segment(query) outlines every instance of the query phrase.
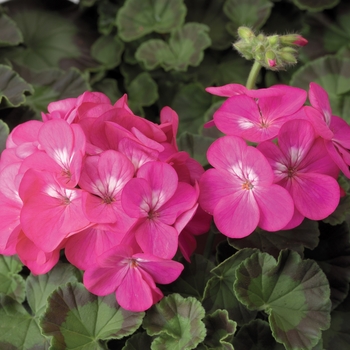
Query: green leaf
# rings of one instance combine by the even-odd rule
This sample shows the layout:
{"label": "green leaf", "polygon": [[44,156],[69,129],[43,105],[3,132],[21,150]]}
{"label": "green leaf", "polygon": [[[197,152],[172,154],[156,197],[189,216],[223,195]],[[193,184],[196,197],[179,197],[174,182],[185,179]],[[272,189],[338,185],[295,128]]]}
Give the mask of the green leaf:
{"label": "green leaf", "polygon": [[228,20],[223,11],[223,7],[225,0],[208,1],[206,0],[185,0],[185,4],[188,10],[186,18],[186,22],[194,22],[206,24],[210,29],[209,35],[212,42],[211,47],[216,50],[223,50],[229,48],[231,45],[232,40],[232,36],[227,32],[226,27]]}
{"label": "green leaf", "polygon": [[149,336],[148,336],[146,332],[141,332],[143,333],[138,333],[134,334],[126,341],[125,346],[121,349],[124,350],[141,350],[139,349],[146,350],[151,350],[151,344],[153,339]]}
{"label": "green leaf", "polygon": [[146,106],[150,106],[156,102],[159,98],[158,91],[158,87],[156,83],[148,72],[143,72],[134,78],[131,82],[127,87],[128,95],[129,100],[128,100],[130,108],[137,114],[141,109],[141,107]]}
{"label": "green leaf", "polygon": [[277,262],[270,254],[258,252],[243,261],[236,271],[236,280],[233,285],[237,298],[251,310],[265,311],[269,316],[269,323],[276,341],[283,343],[287,350],[310,349],[318,343],[321,337],[321,330],[329,328],[331,306],[329,285],[326,277],[315,261],[309,260],[301,260],[299,254],[292,251],[282,250]]}
{"label": "green leaf", "polygon": [[347,349],[350,343],[350,325],[349,321],[350,307],[350,292],[347,297],[336,309],[332,311],[331,316],[331,323],[330,328],[323,332],[323,341],[324,349],[328,350],[337,349]]}
{"label": "green leaf", "polygon": [[99,81],[92,86],[93,87],[93,91],[96,91],[101,92],[108,96],[109,98],[113,103],[119,99],[122,95],[122,94],[119,89],[118,86],[117,80],[112,78],[106,78],[100,81]]}
{"label": "green leaf", "polygon": [[1,120],[0,121],[0,154],[6,147],[6,141],[9,134],[9,128],[7,124]]}
{"label": "green leaf", "polygon": [[217,310],[212,314],[208,315],[204,318],[204,322],[206,326],[207,331],[207,335],[203,343],[208,346],[209,349],[214,350],[235,350],[231,344],[232,339],[234,334],[236,330],[236,322],[229,319],[227,310]]}
{"label": "green leaf", "polygon": [[110,2],[111,1],[103,1],[96,4],[98,5],[97,9],[98,15],[99,15],[97,25],[98,23],[98,29],[101,34],[105,35],[109,35],[112,31],[116,24],[115,23],[116,16],[118,11],[121,6]]}
{"label": "green leaf", "polygon": [[118,28],[118,33],[121,39],[125,41],[132,41],[154,31],[158,33],[167,33],[183,24],[186,13],[186,8],[182,0],[126,0],[124,4],[117,13],[116,23]]}
{"label": "green leaf", "polygon": [[172,294],[163,298],[159,303],[152,306],[147,312],[143,322],[143,326],[146,330],[148,335],[156,337],[151,345],[152,350],[165,350],[169,349],[176,350],[194,349],[199,343],[203,341],[206,335],[206,331],[205,326],[202,320],[205,316],[205,312],[199,301],[192,297],[184,298],[177,294]]}
{"label": "green leaf", "polygon": [[345,222],[340,225],[334,226],[320,222],[320,229],[321,232],[319,245],[315,249],[305,252],[306,257],[316,260],[319,265],[327,277],[331,288],[331,294],[330,298],[332,302],[332,308],[337,307],[346,297],[349,291],[350,275],[350,232],[348,226]]}
{"label": "green leaf", "polygon": [[237,36],[237,30],[239,26],[247,26],[252,28],[256,30],[261,28],[265,23],[270,15],[273,4],[270,0],[247,0],[243,1],[237,0],[226,0],[224,5],[223,10],[226,15],[232,22],[226,26],[227,30],[233,35]]}
{"label": "green leaf", "polygon": [[69,282],[74,282],[78,281],[79,275],[79,271],[73,266],[69,264],[58,263],[52,270],[45,274],[36,276],[31,274],[28,277],[26,281],[27,301],[32,311],[38,316],[44,312],[47,305],[47,300],[50,294],[58,287]]}
{"label": "green leaf", "polygon": [[140,326],[144,314],[143,312],[137,313],[128,311],[123,309],[117,304],[114,293],[104,297],[98,297],[88,292],[82,284],[78,283],[70,283],[57,289],[50,296],[48,300],[48,306],[42,318],[41,323],[44,335],[52,336],[52,349],[64,349],[68,350],[72,349],[104,349],[98,340],[118,339],[131,334]]}
{"label": "green leaf", "polygon": [[122,54],[124,50],[124,44],[117,36],[107,35],[105,36],[100,36],[94,43],[91,48],[91,54],[93,58],[102,64],[105,69],[112,69],[116,67],[120,64]]}
{"label": "green leaf", "polygon": [[315,82],[323,87],[328,93],[332,109],[333,115],[339,115],[348,122],[350,122],[350,86],[348,82],[350,75],[350,60],[335,56],[327,56],[315,60],[306,64],[298,70],[293,76],[291,81],[291,85],[303,88],[308,90],[310,82]]}
{"label": "green leaf", "polygon": [[28,83],[9,67],[5,65],[0,64],[0,107],[16,107],[24,103],[26,99],[26,95],[31,94],[34,92],[33,88]]}
{"label": "green leaf", "polygon": [[0,13],[0,47],[7,46],[14,46],[19,44],[22,43],[23,39],[22,33],[14,21],[4,13]]}
{"label": "green leaf", "polygon": [[144,63],[146,69],[151,70],[160,65],[167,71],[173,69],[179,71],[186,71],[189,65],[198,66],[202,60],[204,55],[203,50],[210,46],[211,42],[210,38],[208,34],[209,29],[206,25],[197,23],[186,23],[183,27],[172,31],[169,41],[169,44],[159,39],[151,39],[141,44],[135,54],[136,59]]}
{"label": "green leaf", "polygon": [[293,0],[294,4],[300,8],[301,10],[316,11],[320,11],[331,8],[335,7],[340,1],[341,0]]}
{"label": "green leaf", "polygon": [[23,39],[24,45],[19,49],[7,54],[9,59],[13,60],[18,64],[23,65],[35,70],[41,70],[46,68],[59,67],[61,60],[69,58],[78,58],[81,54],[78,46],[74,41],[74,37],[78,31],[78,27],[65,17],[56,12],[24,8],[15,12],[11,17],[17,24],[23,34]]}
{"label": "green leaf", "polygon": [[211,105],[211,97],[206,93],[204,89],[200,84],[196,83],[192,83],[181,88],[175,96],[171,106],[179,115],[179,128],[178,135],[181,135],[181,133],[186,131],[194,134],[198,134],[200,130],[204,123],[204,115],[207,110]]}
{"label": "green leaf", "polygon": [[192,296],[198,299],[202,299],[204,291],[206,284],[210,277],[210,270],[214,269],[214,264],[210,260],[206,259],[203,255],[194,254],[191,258],[191,262],[183,261],[180,262],[184,265],[184,269],[181,274],[177,280],[170,284],[165,286],[164,289],[168,292],[178,293],[185,297]]}
{"label": "green leaf", "polygon": [[0,296],[0,349],[19,350],[27,350],[36,349],[45,350],[49,348],[49,340],[41,334],[41,330],[39,326],[37,318],[29,315],[22,305],[9,297]]}
{"label": "green leaf", "polygon": [[19,302],[23,302],[25,298],[25,282],[22,276],[17,273],[21,270],[23,265],[16,256],[8,256],[0,255],[0,293],[10,297]]}
{"label": "green leaf", "polygon": [[272,335],[270,328],[268,323],[260,319],[256,319],[247,324],[243,325],[239,330],[235,336],[232,343],[235,350],[243,350],[247,349],[252,350],[283,350],[286,348],[282,345],[277,343]]}
{"label": "green leaf", "polygon": [[257,229],[250,235],[241,239],[229,239],[228,241],[230,245],[237,249],[248,248],[256,248],[277,258],[282,249],[289,249],[297,252],[302,255],[305,247],[309,249],[313,249],[318,245],[319,241],[318,237],[320,233],[318,227],[318,222],[306,219],[295,229],[273,232],[265,231],[261,229]]}
{"label": "green leaf", "polygon": [[248,310],[245,306],[238,301],[233,290],[233,284],[236,279],[235,272],[239,265],[256,251],[252,249],[243,249],[230,257],[213,269],[211,273],[215,275],[208,282],[205,289],[202,303],[208,313],[212,313],[219,309],[223,309],[227,310],[230,319],[234,320],[240,325],[246,323],[255,318],[257,312]]}
{"label": "green leaf", "polygon": [[178,144],[179,150],[185,151],[190,154],[191,158],[193,158],[199,162],[203,166],[207,166],[208,162],[206,156],[207,150],[212,143],[215,139],[214,138],[193,134],[187,132],[183,132],[180,136],[178,140]]}
{"label": "green leaf", "polygon": [[47,111],[47,107],[50,102],[72,97],[77,97],[84,92],[91,89],[87,82],[87,78],[80,72],[76,69],[73,68],[65,72],[55,69],[44,70],[36,74],[28,71],[26,73],[26,79],[32,84],[35,89],[33,95],[29,96],[26,101],[26,105],[27,105],[37,112],[38,118],[40,118],[40,111]]}

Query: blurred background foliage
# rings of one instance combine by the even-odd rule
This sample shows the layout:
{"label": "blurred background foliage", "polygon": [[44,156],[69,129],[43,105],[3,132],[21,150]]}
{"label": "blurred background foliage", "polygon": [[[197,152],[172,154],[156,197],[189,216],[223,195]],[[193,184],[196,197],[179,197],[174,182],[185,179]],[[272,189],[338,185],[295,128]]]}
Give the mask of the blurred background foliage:
{"label": "blurred background foliage", "polygon": [[202,129],[205,121],[210,120],[214,111],[221,105],[221,99],[205,92],[204,87],[232,83],[245,84],[252,62],[244,60],[232,47],[239,26],[244,25],[268,35],[275,34],[301,33],[310,43],[301,49],[298,64],[287,71],[277,72],[262,70],[258,79],[258,87],[267,87],[278,83],[289,84],[307,89],[310,82],[315,81],[328,91],[334,113],[350,122],[350,3],[346,0],[115,0],[82,0],[77,4],[64,0],[9,0],[0,5],[0,151],[4,148],[7,135],[18,124],[31,119],[41,119],[41,113],[51,101],[77,96],[87,90],[104,92],[114,102],[126,92],[133,112],[157,123],[161,108],[167,105],[176,110],[180,118],[179,145],[206,166],[204,151],[219,134],[215,129]]}

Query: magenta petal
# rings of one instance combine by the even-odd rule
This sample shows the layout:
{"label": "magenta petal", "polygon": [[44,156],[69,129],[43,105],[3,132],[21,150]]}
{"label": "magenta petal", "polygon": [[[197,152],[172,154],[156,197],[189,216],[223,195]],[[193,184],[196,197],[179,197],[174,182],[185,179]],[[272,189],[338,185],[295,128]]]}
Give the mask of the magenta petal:
{"label": "magenta petal", "polygon": [[323,138],[328,140],[333,138],[333,133],[329,126],[324,119],[324,118],[320,111],[314,108],[309,106],[305,106],[304,109],[306,113],[308,119],[312,124],[317,134]]}
{"label": "magenta petal", "polygon": [[324,122],[329,126],[332,115],[329,99],[327,92],[319,85],[313,82],[310,83],[309,95],[309,99],[312,106],[318,110],[322,114]]}
{"label": "magenta petal", "polygon": [[291,188],[291,194],[297,208],[301,214],[310,219],[315,220],[321,220],[333,213],[339,203],[340,195],[339,185],[335,179],[326,175],[309,173],[307,174],[298,174],[298,176],[294,178]]}
{"label": "magenta petal", "polygon": [[345,148],[350,149],[350,126],[345,120],[341,118],[336,116],[332,116],[330,127],[334,134],[332,141],[335,142]]}
{"label": "magenta petal", "polygon": [[135,234],[136,239],[143,252],[149,254],[165,259],[172,259],[177,251],[178,243],[178,233],[175,228],[166,224],[162,222],[156,218],[152,219],[140,219],[140,222],[132,229]]}
{"label": "magenta petal", "polygon": [[294,207],[294,213],[291,220],[290,221],[282,230],[290,230],[300,225],[303,221],[305,217],[305,216],[300,213],[296,207]]}
{"label": "magenta petal", "polygon": [[290,195],[287,190],[282,187],[278,185],[273,185],[268,188],[262,188],[256,191],[254,191],[256,200],[259,206],[260,212],[260,218],[258,226],[265,230],[270,231],[276,231],[280,230],[286,226],[291,219],[293,215],[294,209],[294,203]]}
{"label": "magenta petal", "polygon": [[156,283],[165,284],[171,283],[178,278],[182,271],[184,267],[181,263],[171,260],[162,259],[152,255],[148,254],[139,253],[133,255],[134,260],[135,258],[138,266],[148,273]]}
{"label": "magenta petal", "polygon": [[144,311],[148,309],[155,303],[160,300],[163,295],[159,289],[156,286],[151,277],[147,276],[146,277],[147,273],[141,271],[137,268],[130,268],[128,273],[125,277],[123,281],[118,288],[116,292],[116,296],[117,300],[121,307],[127,310],[135,312],[139,312]]}
{"label": "magenta petal", "polygon": [[232,238],[239,238],[246,237],[254,231],[258,224],[260,217],[259,207],[251,191],[242,190],[234,195],[222,198],[214,210],[214,221],[218,229],[225,235]]}

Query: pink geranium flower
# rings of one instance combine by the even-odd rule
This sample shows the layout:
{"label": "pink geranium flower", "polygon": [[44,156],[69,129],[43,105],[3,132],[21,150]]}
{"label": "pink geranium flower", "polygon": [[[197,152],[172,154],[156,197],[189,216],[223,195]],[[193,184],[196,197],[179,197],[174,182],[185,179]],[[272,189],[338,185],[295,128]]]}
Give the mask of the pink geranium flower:
{"label": "pink geranium flower", "polygon": [[22,228],[25,234],[37,247],[46,252],[51,252],[57,248],[65,238],[84,229],[90,225],[90,221],[84,216],[82,201],[82,189],[77,189],[65,188],[58,182],[54,174],[44,171],[37,171],[33,169],[29,169],[24,175],[19,188],[19,194],[23,202],[20,218]]}
{"label": "pink geranium flower", "polygon": [[82,171],[79,186],[84,189],[83,200],[84,205],[83,209],[88,219],[94,223],[114,223],[118,222],[119,228],[127,231],[133,221],[125,213],[121,205],[120,198],[122,190],[128,181],[132,179],[134,175],[134,165],[122,154],[113,150],[107,150],[97,156],[91,156],[86,158]]}
{"label": "pink geranium flower", "polygon": [[273,86],[271,95],[266,91],[259,93],[239,94],[228,98],[214,114],[214,122],[218,129],[227,135],[239,136],[251,142],[260,142],[271,139],[276,137],[281,126],[288,120],[303,116],[303,111],[301,109],[305,102],[307,95],[305,91],[298,88],[282,85]]}
{"label": "pink geranium flower", "polygon": [[308,118],[317,132],[324,140],[326,148],[330,156],[344,174],[346,176],[350,179],[350,172],[349,168],[350,164],[350,137],[349,139],[350,131],[350,126],[340,117],[332,115],[328,94],[322,87],[315,83],[310,83],[309,98],[312,107],[306,106],[305,110]]}
{"label": "pink geranium flower", "polygon": [[278,146],[270,141],[264,142],[258,145],[258,149],[265,155],[274,171],[275,175],[275,182],[288,190],[292,197],[295,204],[295,211],[293,219],[287,227],[290,228],[297,226],[301,222],[304,217],[314,220],[319,220],[323,219],[332,213],[336,208],[339,202],[340,194],[339,186],[336,180],[339,170],[326,152],[324,144],[321,138],[317,138],[311,123],[305,120],[296,120],[288,122],[282,126],[278,136]]}
{"label": "pink geranium flower", "polygon": [[103,296],[115,292],[118,303],[125,309],[136,312],[145,311],[158,301],[164,296],[155,283],[166,284],[170,283],[178,278],[183,269],[183,265],[175,261],[163,259],[150,254],[140,253],[135,254],[130,246],[120,245],[109,250],[100,256],[99,255],[97,265],[88,267],[84,274],[84,284],[89,291],[97,295]]}
{"label": "pink geranium flower", "polygon": [[[180,215],[193,208],[196,204],[198,193],[192,186],[186,183],[178,182],[178,177],[175,170],[168,163],[154,162],[148,162],[141,167],[137,173],[137,177],[129,181],[124,188],[122,195],[122,205],[126,213],[131,217],[138,219],[130,230],[134,234],[139,245],[144,252],[166,259],[171,259],[177,252],[179,231],[174,227]],[[181,221],[181,225],[183,228],[192,217],[188,217],[187,222]]]}
{"label": "pink geranium flower", "polygon": [[280,186],[273,184],[274,175],[268,162],[261,152],[252,146],[248,146],[243,139],[235,136],[226,136],[215,141],[208,149],[207,156],[210,163],[214,168],[206,171],[200,179],[200,193],[199,202],[203,209],[213,215],[215,223],[220,231],[227,236],[234,238],[242,238],[252,233],[257,226],[269,231],[278,231],[289,222],[293,214],[294,204],[288,192]]}

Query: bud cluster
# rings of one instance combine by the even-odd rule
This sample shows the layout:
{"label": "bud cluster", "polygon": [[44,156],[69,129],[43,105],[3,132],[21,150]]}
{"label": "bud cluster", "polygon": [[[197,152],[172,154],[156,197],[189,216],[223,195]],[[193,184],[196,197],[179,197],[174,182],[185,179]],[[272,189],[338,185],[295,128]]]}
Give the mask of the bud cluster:
{"label": "bud cluster", "polygon": [[249,60],[253,59],[258,62],[264,67],[268,69],[277,70],[285,69],[286,66],[296,64],[297,62],[298,48],[307,44],[307,40],[298,34],[276,35],[266,36],[261,33],[257,35],[249,28],[243,26],[238,28],[238,35],[240,39],[233,44],[234,48],[245,58]]}

